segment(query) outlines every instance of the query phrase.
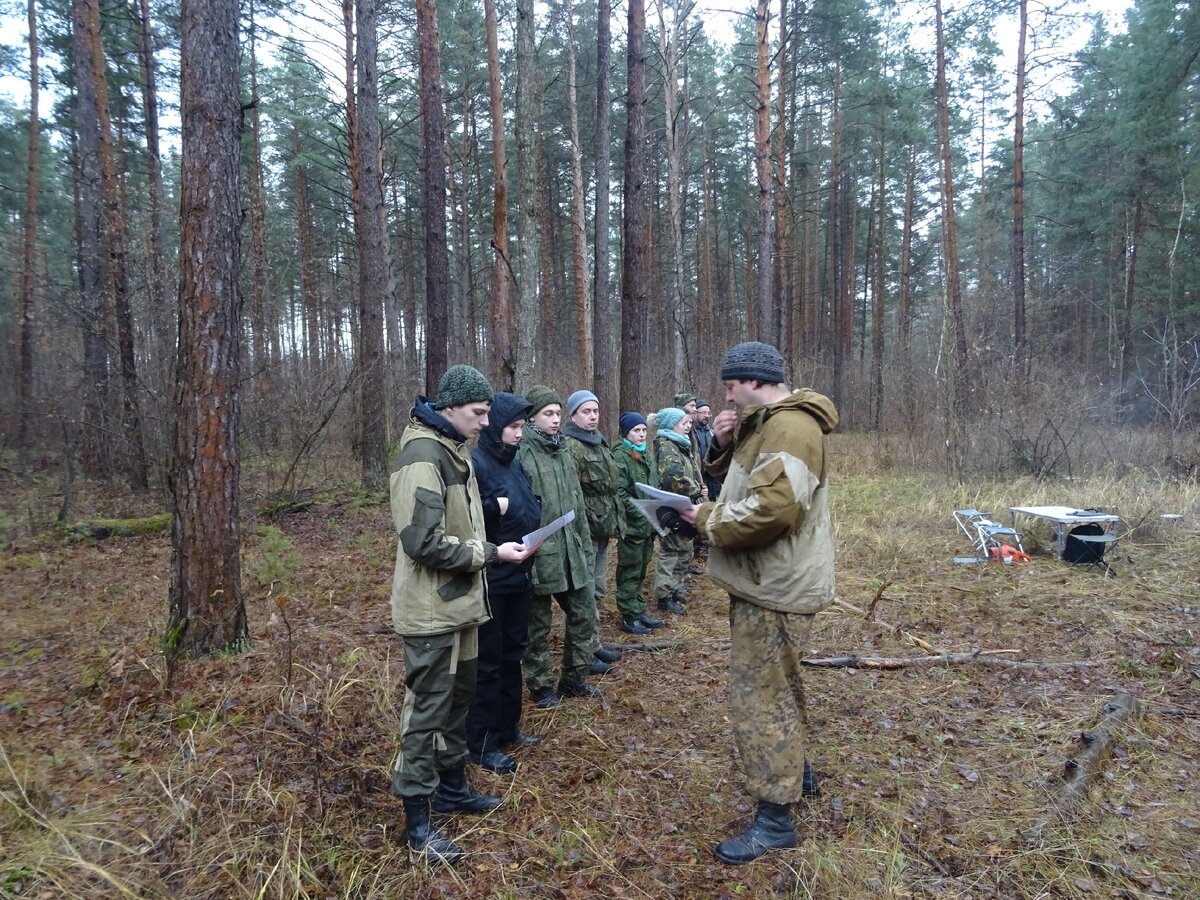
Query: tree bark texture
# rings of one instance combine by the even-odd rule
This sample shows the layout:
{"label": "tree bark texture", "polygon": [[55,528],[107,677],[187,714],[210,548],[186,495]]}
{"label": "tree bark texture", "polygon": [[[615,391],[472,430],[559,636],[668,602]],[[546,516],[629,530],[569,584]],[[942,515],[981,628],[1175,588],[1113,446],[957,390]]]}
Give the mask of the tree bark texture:
{"label": "tree bark texture", "polygon": [[445,119],[442,92],[439,32],[435,0],[416,0],[419,53],[420,106],[422,126],[422,200],[426,295],[425,300],[425,391],[431,397],[439,380],[448,367],[447,316],[449,301],[449,268],[446,215],[446,194],[447,188]]}
{"label": "tree bark texture", "polygon": [[756,293],[757,339],[769,343],[776,341],[778,336],[777,318],[772,287],[773,253],[773,235],[771,225],[773,206],[772,196],[770,130],[770,52],[768,36],[769,0],[757,0],[755,17],[756,29],[756,75],[755,160],[757,180],[757,205],[758,219],[757,242],[757,288]]}
{"label": "tree bark texture", "polygon": [[516,53],[516,97],[515,126],[518,188],[517,217],[518,264],[517,269],[518,309],[517,314],[516,383],[523,386],[532,385],[536,363],[539,277],[539,193],[537,148],[535,125],[540,112],[539,83],[535,50],[534,0],[517,0]]}
{"label": "tree bark texture", "polygon": [[30,97],[29,120],[27,137],[26,192],[24,212],[21,284],[21,324],[19,354],[19,431],[18,446],[23,457],[27,457],[33,446],[34,390],[33,357],[36,287],[36,256],[39,188],[40,136],[37,16],[35,0],[28,0],[27,11],[29,32],[28,39],[30,58]]}
{"label": "tree bark texture", "polygon": [[394,290],[383,188],[381,129],[379,111],[378,42],[378,13],[376,0],[356,0],[357,26],[357,134],[355,145],[359,182],[357,194],[359,291],[359,331],[358,362],[360,378],[360,402],[363,486],[369,490],[383,490],[387,483],[387,452],[382,315],[386,296]]}
{"label": "tree bark texture", "polygon": [[627,22],[627,128],[624,157],[623,220],[623,270],[621,292],[621,325],[622,347],[620,366],[620,409],[625,410],[642,410],[642,350],[648,292],[646,197],[646,114],[645,15],[644,0],[629,0]]}
{"label": "tree bark texture", "polygon": [[619,352],[614,347],[612,337],[612,302],[610,292],[610,151],[611,129],[611,0],[597,0],[597,21],[595,177],[593,276],[593,390],[599,399],[602,414],[611,417],[619,414],[616,371],[619,363]]}
{"label": "tree bark texture", "polygon": [[243,649],[249,641],[239,559],[239,458],[238,454],[240,306],[238,291],[240,219],[239,174],[241,114],[238,86],[238,0],[184,0],[182,11],[181,86],[182,139],[179,346],[177,361],[175,452],[172,482],[174,505],[172,528],[173,549],[166,647],[170,658]]}
{"label": "tree bark texture", "polygon": [[1018,378],[1023,380],[1026,375],[1026,327],[1025,292],[1026,288],[1024,234],[1024,108],[1026,76],[1027,0],[1019,0],[1019,36],[1017,56],[1016,87],[1014,123],[1012,267],[1014,331],[1014,362]]}
{"label": "tree bark texture", "polygon": [[567,35],[566,51],[568,116],[572,183],[571,216],[573,294],[576,317],[576,338],[579,357],[576,375],[578,383],[590,387],[593,381],[593,321],[587,271],[586,199],[584,194],[583,151],[580,135],[577,95],[574,15],[571,0],[566,0],[562,5],[562,14],[565,20]]}
{"label": "tree bark texture", "polygon": [[510,301],[511,270],[509,258],[507,212],[508,183],[506,165],[506,130],[502,100],[500,60],[498,46],[496,0],[485,0],[485,22],[488,68],[489,106],[492,140],[493,175],[492,240],[493,255],[490,288],[491,332],[491,376],[498,389],[512,391],[515,387],[515,370],[513,344],[513,329]]}

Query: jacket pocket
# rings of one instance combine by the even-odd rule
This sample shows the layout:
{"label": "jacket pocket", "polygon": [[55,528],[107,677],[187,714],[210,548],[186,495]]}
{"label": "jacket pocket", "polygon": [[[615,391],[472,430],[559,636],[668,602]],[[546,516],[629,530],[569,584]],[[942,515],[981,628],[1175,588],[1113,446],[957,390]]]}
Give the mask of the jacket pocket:
{"label": "jacket pocket", "polygon": [[463,597],[472,589],[476,575],[471,573],[456,573],[438,587],[438,593],[442,600],[449,602]]}

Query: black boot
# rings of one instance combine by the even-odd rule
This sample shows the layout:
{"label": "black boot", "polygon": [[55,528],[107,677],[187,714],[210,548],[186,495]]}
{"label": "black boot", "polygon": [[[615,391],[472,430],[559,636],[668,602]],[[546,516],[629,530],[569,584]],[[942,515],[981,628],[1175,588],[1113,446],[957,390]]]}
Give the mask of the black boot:
{"label": "black boot", "polygon": [[715,849],[715,855],[724,862],[731,864],[743,864],[753,861],[771,849],[788,849],[797,846],[789,805],[759,801],[755,818],[746,829],[721,843]]}
{"label": "black boot", "polygon": [[685,615],[686,612],[683,606],[675,596],[668,596],[659,599],[658,604],[659,609],[673,613],[680,616]]}
{"label": "black boot", "polygon": [[621,659],[623,655],[623,651],[613,648],[606,647],[602,644],[594,653],[594,657],[606,663],[614,663]]}
{"label": "black boot", "polygon": [[429,858],[452,864],[460,862],[465,855],[462,849],[433,826],[430,820],[430,797],[404,797],[403,801],[406,817],[406,839],[411,850]]}
{"label": "black boot", "polygon": [[512,757],[498,749],[492,748],[479,753],[471,752],[471,759],[481,767],[498,774],[513,774],[517,769],[517,763]]}
{"label": "black boot", "polygon": [[593,675],[605,675],[612,671],[614,667],[613,663],[608,663],[599,658],[594,658],[589,666],[589,672]]}
{"label": "black boot", "polygon": [[560,682],[558,686],[557,692],[561,697],[568,698],[582,697],[586,698],[595,697],[600,697],[603,695],[600,689],[586,682]]}
{"label": "black boot", "polygon": [[469,813],[486,813],[497,808],[501,802],[499,797],[484,794],[474,789],[467,780],[465,774],[465,763],[459,763],[456,767],[439,773],[440,782],[432,800],[433,811],[440,813],[464,812]]}

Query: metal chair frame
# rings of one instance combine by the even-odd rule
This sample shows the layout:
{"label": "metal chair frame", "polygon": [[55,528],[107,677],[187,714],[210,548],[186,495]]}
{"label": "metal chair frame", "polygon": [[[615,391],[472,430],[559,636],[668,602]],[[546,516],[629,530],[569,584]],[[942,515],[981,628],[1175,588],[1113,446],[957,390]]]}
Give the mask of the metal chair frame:
{"label": "metal chair frame", "polygon": [[954,510],[953,516],[958,527],[971,542],[977,555],[984,560],[990,559],[992,549],[1007,545],[1025,554],[1021,533],[1010,527],[1004,526],[992,519],[989,514],[975,509]]}

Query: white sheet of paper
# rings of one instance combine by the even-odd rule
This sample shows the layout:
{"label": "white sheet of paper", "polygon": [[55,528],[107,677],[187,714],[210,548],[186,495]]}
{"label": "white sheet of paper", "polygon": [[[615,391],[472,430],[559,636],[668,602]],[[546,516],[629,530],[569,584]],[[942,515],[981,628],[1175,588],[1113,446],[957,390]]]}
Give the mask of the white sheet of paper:
{"label": "white sheet of paper", "polygon": [[670,533],[657,519],[656,511],[660,505],[659,501],[653,500],[628,498],[628,501],[632,507],[645,517],[655,531],[661,536],[665,536]]}
{"label": "white sheet of paper", "polygon": [[689,497],[670,492],[664,491],[643,483],[635,483],[635,487],[645,496],[654,502],[654,506],[666,506],[678,510],[688,509],[694,504]]}
{"label": "white sheet of paper", "polygon": [[575,513],[573,509],[548,524],[524,536],[522,540],[524,545],[527,549],[537,546],[575,520]]}

